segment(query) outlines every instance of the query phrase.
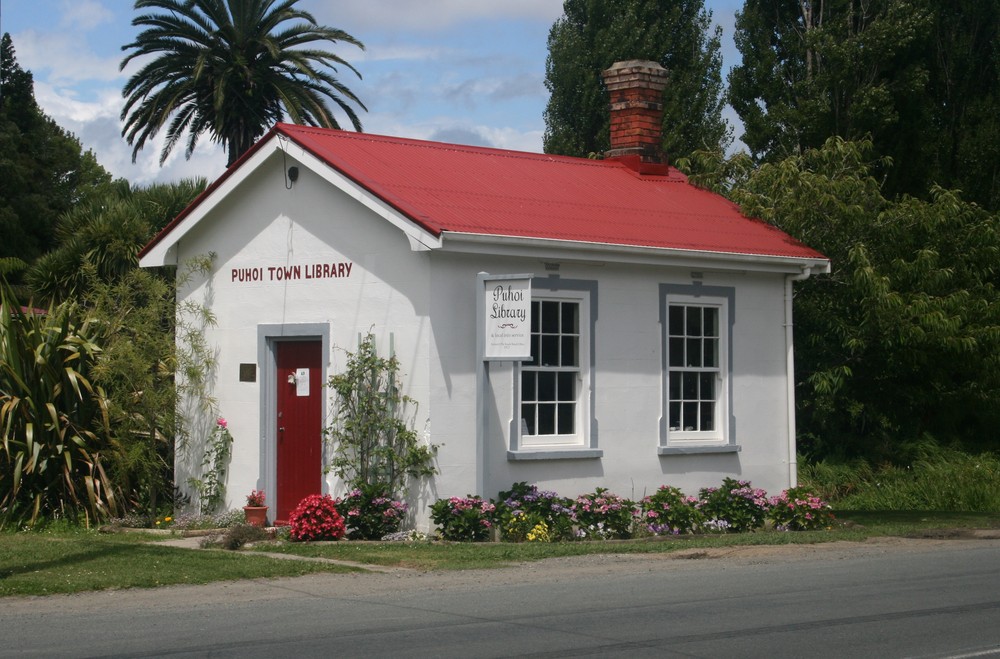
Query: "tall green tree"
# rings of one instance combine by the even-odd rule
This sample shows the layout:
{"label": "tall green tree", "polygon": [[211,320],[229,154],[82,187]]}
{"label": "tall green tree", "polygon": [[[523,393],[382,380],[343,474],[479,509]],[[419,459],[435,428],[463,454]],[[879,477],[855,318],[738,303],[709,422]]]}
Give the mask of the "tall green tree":
{"label": "tall green tree", "polygon": [[78,140],[58,126],[42,112],[35,99],[32,74],[19,67],[10,35],[5,33],[0,42],[0,190],[0,272],[14,282],[20,281],[21,272],[40,255],[51,249],[55,241],[54,230],[58,216],[98,191],[110,181],[110,175],[97,163],[91,151],[83,152]]}
{"label": "tall green tree", "polygon": [[361,131],[361,123],[353,105],[366,110],[359,98],[334,75],[341,65],[360,77],[360,72],[329,48],[340,42],[364,48],[362,43],[343,30],[318,25],[311,14],[295,7],[299,0],[136,0],[135,9],[142,12],[131,23],[142,29],[135,41],[122,47],[128,53],[121,63],[122,70],[134,60],[151,58],[128,80],[122,92],[126,101],[120,117],[125,121],[122,134],[133,148],[133,158],[165,126],[167,137],[160,156],[161,165],[177,143],[187,134],[186,156],[190,157],[200,136],[206,134],[226,148],[230,166],[273,124],[287,117],[293,123],[340,128],[329,101],[345,113],[355,130]]}
{"label": "tall green tree", "polygon": [[758,161],[776,161],[821,145],[832,136],[854,141],[870,137],[877,155],[891,158],[892,167],[880,167],[877,173],[886,178],[884,190],[888,195],[907,194],[928,198],[932,184],[961,189],[969,199],[991,209],[1000,208],[1000,87],[1000,0],[957,0],[951,3],[934,0],[747,0],[737,17],[735,39],[743,60],[729,73],[729,98],[746,128],[742,139]]}
{"label": "tall green tree", "polygon": [[555,22],[549,33],[545,84],[551,95],[545,110],[546,129],[544,139],[544,152],[585,157],[593,153],[602,153],[609,148],[610,101],[599,74],[617,61],[635,59],[657,61],[669,71],[669,83],[664,91],[663,150],[671,158],[687,156],[695,150],[725,147],[729,141],[728,130],[721,114],[724,105],[721,76],[720,29],[711,30],[711,13],[705,10],[703,0],[565,0],[564,15]]}
{"label": "tall green tree", "polygon": [[[906,461],[920,441],[957,442],[972,450],[998,449],[996,428],[1000,421],[1000,224],[1000,217],[962,199],[956,192],[934,187],[928,200],[888,197],[882,191],[882,178],[874,173],[889,166],[874,159],[871,141],[849,142],[833,137],[822,146],[748,172],[741,164],[714,167],[714,174],[747,215],[766,220],[828,255],[833,263],[833,274],[816,276],[796,286],[795,313],[796,377],[798,390],[800,446],[815,456],[864,456],[878,462]],[[703,175],[692,179],[711,184]]]}

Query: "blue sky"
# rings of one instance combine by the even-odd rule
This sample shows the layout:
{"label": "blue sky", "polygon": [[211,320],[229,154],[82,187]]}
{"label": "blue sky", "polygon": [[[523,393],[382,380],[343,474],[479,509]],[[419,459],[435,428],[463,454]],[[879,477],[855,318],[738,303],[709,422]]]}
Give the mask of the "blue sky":
{"label": "blue sky", "polygon": [[[348,71],[340,71],[340,78],[363,100],[369,111],[360,115],[366,132],[538,152],[542,151],[543,113],[548,95],[543,83],[548,30],[562,12],[562,0],[300,0],[299,7],[313,13],[319,23],[341,28],[365,44],[365,51],[346,45],[337,52],[363,74],[360,81]],[[121,88],[133,68],[120,72],[121,46],[130,42],[136,31],[130,24],[134,13],[132,0],[1,0],[0,31],[11,33],[19,65],[34,74],[36,98],[45,112],[95,152],[100,163],[113,174],[141,184],[199,176],[214,180],[225,168],[224,150],[205,137],[189,161],[184,158],[182,144],[162,167],[158,164],[160,142],[147,145],[133,165],[130,148],[120,136]],[[724,63],[730,67],[739,56],[731,42],[734,16],[743,0],[706,0],[706,5],[724,32]]]}

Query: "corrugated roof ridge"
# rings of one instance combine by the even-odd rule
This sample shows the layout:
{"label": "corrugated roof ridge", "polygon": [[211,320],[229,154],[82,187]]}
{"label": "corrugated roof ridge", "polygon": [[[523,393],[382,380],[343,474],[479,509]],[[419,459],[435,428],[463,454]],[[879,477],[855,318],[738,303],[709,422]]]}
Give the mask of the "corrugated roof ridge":
{"label": "corrugated roof ridge", "polygon": [[483,155],[493,155],[515,159],[522,159],[556,161],[583,166],[612,167],[634,173],[637,178],[655,181],[677,181],[676,173],[683,177],[682,183],[687,178],[673,166],[669,175],[639,175],[618,161],[606,159],[595,159],[555,154],[529,152],[504,148],[443,142],[373,133],[363,133],[309,126],[282,123],[275,126],[280,129],[292,129],[288,132],[315,133],[322,137],[333,137],[337,139],[366,140],[408,145],[431,150],[442,151],[452,150]]}

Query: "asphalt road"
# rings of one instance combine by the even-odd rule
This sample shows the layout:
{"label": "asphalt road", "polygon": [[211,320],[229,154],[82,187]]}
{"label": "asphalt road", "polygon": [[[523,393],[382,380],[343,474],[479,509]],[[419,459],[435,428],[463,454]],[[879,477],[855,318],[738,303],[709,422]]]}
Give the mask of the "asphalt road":
{"label": "asphalt road", "polygon": [[527,656],[688,657],[1000,657],[1000,540],[890,540],[784,548],[745,548],[653,556],[612,556],[559,559],[502,569],[455,572],[319,575],[300,578],[48,597],[0,599],[0,656],[82,657],[135,656],[212,657],[492,657]]}

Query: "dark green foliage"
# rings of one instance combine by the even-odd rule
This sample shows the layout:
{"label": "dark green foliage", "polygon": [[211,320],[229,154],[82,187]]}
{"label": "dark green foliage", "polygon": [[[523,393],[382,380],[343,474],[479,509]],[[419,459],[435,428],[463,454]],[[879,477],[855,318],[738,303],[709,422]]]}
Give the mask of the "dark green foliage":
{"label": "dark green foliage", "polygon": [[721,113],[723,107],[721,74],[720,31],[710,31],[711,14],[705,11],[703,0],[565,0],[563,16],[552,26],[549,34],[545,81],[550,97],[545,112],[546,131],[544,139],[544,152],[584,157],[605,152],[609,147],[609,99],[599,74],[617,61],[636,59],[657,61],[669,71],[669,82],[663,94],[664,110],[664,152],[671,158],[685,156],[696,150],[727,146],[729,138]]}
{"label": "dark green foliage", "polygon": [[49,308],[47,313],[24,313],[6,284],[0,290],[0,490],[0,528],[56,517],[97,522],[115,514],[118,485],[109,475],[106,466],[120,451],[109,426],[108,401],[103,391],[94,384],[94,374],[103,336],[102,329],[71,302]]}
{"label": "dark green foliage", "polygon": [[166,128],[166,141],[160,156],[161,165],[176,144],[187,134],[186,157],[191,155],[199,137],[207,133],[213,141],[226,145],[231,166],[273,123],[287,119],[294,123],[340,128],[328,100],[345,113],[354,129],[361,131],[361,123],[351,104],[366,109],[359,99],[334,75],[339,65],[360,76],[355,68],[329,48],[341,43],[364,48],[363,44],[342,30],[318,25],[312,15],[294,7],[299,0],[136,0],[133,25],[141,30],[134,41],[121,49],[129,52],[120,65],[123,70],[134,58],[145,63],[128,81],[121,92],[126,100],[121,115],[124,125],[122,134],[133,147],[133,158],[162,128]]}
{"label": "dark green foliage", "polygon": [[206,186],[205,179],[190,179],[171,184],[156,184],[146,187],[131,186],[122,179],[107,186],[103,194],[95,194],[89,199],[76,205],[59,218],[56,230],[57,241],[52,250],[36,261],[28,273],[28,280],[34,292],[43,298],[57,300],[88,295],[88,287],[96,282],[112,283],[121,280],[138,267],[138,254],[142,247],[186,207]]}
{"label": "dark green foliage", "polygon": [[747,0],[737,19],[735,39],[743,60],[729,73],[730,101],[745,125],[743,140],[757,159],[773,161],[820,146],[833,135],[847,140],[872,139],[875,155],[891,158],[892,166],[879,167],[877,174],[885,178],[884,191],[889,198],[904,193],[926,199],[933,185],[964,190],[965,197],[993,210],[1000,208],[1000,88],[1000,0],[822,0],[818,2]]}
{"label": "dark green foliage", "polygon": [[436,473],[433,462],[437,447],[422,444],[406,418],[406,406],[413,401],[401,393],[399,377],[399,363],[395,356],[385,358],[378,356],[374,335],[369,333],[360,344],[356,352],[348,354],[346,371],[330,377],[328,385],[335,395],[335,414],[333,423],[326,431],[328,439],[334,446],[333,471],[352,489],[373,487],[397,497],[405,493],[409,479],[431,476]]}
{"label": "dark green foliage", "polygon": [[795,331],[800,447],[812,456],[865,456],[877,461],[908,461],[911,447],[926,438],[942,442],[957,441],[974,450],[996,446],[996,428],[1000,421],[1000,299],[997,268],[1000,261],[1000,218],[962,200],[957,193],[935,187],[930,202],[906,197],[898,201],[886,199],[872,173],[871,144],[829,140],[825,146],[760,168],[732,193],[745,212],[776,225],[826,254],[833,261],[833,274],[814,277],[796,286]]}
{"label": "dark green foliage", "polygon": [[20,282],[21,272],[40,255],[52,248],[55,238],[55,227],[58,216],[85,200],[110,182],[110,175],[99,166],[91,152],[82,152],[79,141],[59,127],[41,111],[35,101],[32,74],[21,69],[16,60],[10,34],[4,34],[0,46],[0,86],[4,90],[0,99],[0,246],[0,273],[10,277],[10,283]]}

